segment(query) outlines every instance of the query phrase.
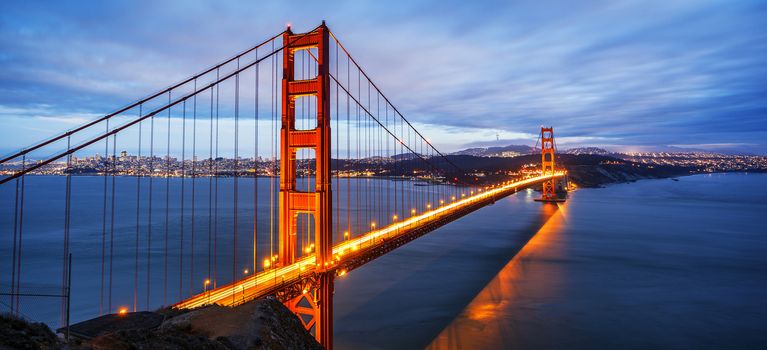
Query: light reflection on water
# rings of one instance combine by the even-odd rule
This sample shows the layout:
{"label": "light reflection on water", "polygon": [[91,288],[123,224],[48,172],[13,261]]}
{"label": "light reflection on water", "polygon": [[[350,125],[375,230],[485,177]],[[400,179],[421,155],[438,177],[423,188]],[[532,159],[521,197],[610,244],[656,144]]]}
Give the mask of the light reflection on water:
{"label": "light reflection on water", "polygon": [[[437,336],[427,348],[432,349],[457,349],[501,347],[510,348],[513,344],[513,327],[504,316],[516,294],[516,286],[528,273],[546,272],[546,280],[552,283],[563,277],[561,269],[557,269],[556,265],[552,265],[544,271],[530,271],[526,261],[531,258],[543,258],[560,254],[559,250],[552,243],[562,231],[565,224],[566,203],[561,204],[548,204],[541,206],[541,215],[547,219],[543,225],[524,246],[483,289],[470,303],[458,317]],[[542,286],[536,290],[537,294],[552,293],[557,290]]]}
{"label": "light reflection on water", "polygon": [[767,236],[764,229],[764,214],[767,210],[767,174],[715,174],[683,177],[676,180],[650,180],[577,191],[523,247],[518,255],[509,254],[506,266],[479,291],[468,298],[467,303],[424,344],[414,343],[413,347],[439,349],[672,349],[767,349],[767,279]]}

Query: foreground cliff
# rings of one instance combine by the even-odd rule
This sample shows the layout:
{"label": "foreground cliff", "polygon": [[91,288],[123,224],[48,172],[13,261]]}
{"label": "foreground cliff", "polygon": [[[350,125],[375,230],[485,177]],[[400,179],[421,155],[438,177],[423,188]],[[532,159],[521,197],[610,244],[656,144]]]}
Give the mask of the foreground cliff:
{"label": "foreground cliff", "polygon": [[44,323],[31,323],[12,315],[4,313],[0,315],[0,349],[58,349],[63,348],[63,344],[49,328]]}
{"label": "foreground cliff", "polygon": [[31,324],[13,317],[5,316],[0,323],[0,349],[112,349],[210,349],[233,350],[256,349],[321,349],[320,345],[303,327],[299,319],[279,302],[272,299],[263,299],[249,302],[240,306],[231,308],[214,305],[191,310],[159,310],[155,312],[142,312],[123,315],[107,315],[73,325],[70,329],[71,341],[68,347],[43,324]]}

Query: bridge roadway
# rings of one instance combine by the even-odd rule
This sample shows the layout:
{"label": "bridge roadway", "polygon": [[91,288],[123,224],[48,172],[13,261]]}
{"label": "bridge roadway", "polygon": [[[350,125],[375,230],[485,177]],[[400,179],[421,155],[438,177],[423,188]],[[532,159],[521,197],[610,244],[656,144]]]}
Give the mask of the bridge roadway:
{"label": "bridge roadway", "polygon": [[[554,175],[540,176],[510,182],[484,190],[480,189],[473,195],[461,198],[431,210],[336,244],[333,248],[333,262],[327,267],[327,271],[335,272],[337,276],[341,276],[358,267],[418,237],[473,211],[520,190],[553,178],[563,177],[565,173],[555,173]],[[313,254],[298,259],[294,264],[268,269],[235,282],[195,295],[175,305],[174,308],[193,308],[213,303],[226,306],[234,306],[250,300],[276,294],[288,290],[294,290],[293,294],[306,293],[308,288],[306,282],[315,276],[315,256]],[[288,298],[296,295],[287,294]]]}

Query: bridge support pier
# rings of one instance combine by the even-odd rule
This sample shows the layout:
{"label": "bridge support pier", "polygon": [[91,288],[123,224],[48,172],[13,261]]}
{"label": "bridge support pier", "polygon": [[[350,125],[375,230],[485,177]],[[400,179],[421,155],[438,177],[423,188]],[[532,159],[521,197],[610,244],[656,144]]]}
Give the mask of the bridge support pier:
{"label": "bridge support pier", "polygon": [[333,328],[333,311],[334,276],[334,272],[325,272],[320,275],[319,287],[317,292],[318,296],[318,303],[315,317],[318,321],[315,331],[315,338],[327,349],[332,348]]}
{"label": "bridge support pier", "polygon": [[[328,269],[332,264],[332,199],[330,166],[331,156],[329,49],[329,32],[324,23],[310,33],[293,34],[289,27],[283,35],[282,121],[280,135],[280,170],[279,223],[279,264],[285,267],[296,262],[296,216],[301,213],[311,215],[314,220],[315,249],[317,278],[313,286],[302,288],[301,295],[286,302],[287,306],[299,316],[308,330],[314,329],[316,338],[325,349],[332,349],[332,315],[333,273]],[[300,192],[296,186],[296,152],[302,148],[314,149],[316,159],[315,187],[313,192]],[[296,130],[295,101],[297,97],[316,96],[316,128],[309,130]],[[295,80],[295,52],[316,49],[317,76],[310,79]],[[311,317],[312,321],[306,321],[303,317]]]}
{"label": "bridge support pier", "polygon": [[291,312],[297,315],[305,328],[310,332],[314,332],[315,339],[327,349],[332,347],[333,321],[333,303],[334,283],[335,273],[330,271],[315,274],[313,278],[307,280],[300,288],[297,295],[284,302]]}

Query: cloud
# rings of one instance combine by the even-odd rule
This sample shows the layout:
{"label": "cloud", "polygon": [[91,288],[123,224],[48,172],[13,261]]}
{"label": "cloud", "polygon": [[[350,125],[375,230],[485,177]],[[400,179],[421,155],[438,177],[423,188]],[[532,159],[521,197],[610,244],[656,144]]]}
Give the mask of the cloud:
{"label": "cloud", "polygon": [[[430,0],[401,3],[368,3],[350,1],[322,4],[311,2],[278,2],[234,3],[121,1],[68,4],[53,1],[4,3],[0,16],[0,65],[0,105],[30,116],[43,104],[48,116],[96,115],[107,113],[215,63],[278,32],[290,21],[297,31],[313,28],[323,17],[384,92],[407,117],[425,127],[424,133],[442,148],[453,150],[464,145],[494,141],[497,133],[510,140],[535,135],[540,124],[555,126],[561,143],[608,145],[726,144],[747,143],[767,153],[767,83],[767,35],[762,24],[767,8],[759,2],[699,1],[651,2],[552,1],[534,2],[478,2]],[[20,141],[9,128],[0,142],[0,149],[16,149]],[[4,126],[27,128],[38,119],[9,122],[13,116],[0,113]]]}

